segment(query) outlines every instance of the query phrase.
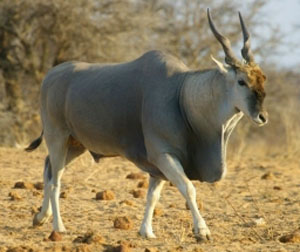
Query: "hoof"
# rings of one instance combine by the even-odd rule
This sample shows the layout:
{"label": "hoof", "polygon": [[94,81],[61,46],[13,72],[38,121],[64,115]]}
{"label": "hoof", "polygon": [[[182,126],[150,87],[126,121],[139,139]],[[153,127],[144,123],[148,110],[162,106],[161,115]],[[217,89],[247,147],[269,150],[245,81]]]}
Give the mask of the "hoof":
{"label": "hoof", "polygon": [[197,242],[201,242],[212,241],[212,239],[210,231],[208,228],[201,228],[198,233],[195,233],[195,235]]}
{"label": "hoof", "polygon": [[47,222],[50,217],[51,216],[46,217],[48,216],[41,218],[43,219],[39,219],[39,214],[41,214],[40,212],[38,213],[36,213],[33,219],[33,227],[40,226]]}
{"label": "hoof", "polygon": [[44,223],[45,222],[43,222],[38,219],[38,215],[40,213],[38,213],[36,214],[35,215],[33,221],[33,227],[40,226]]}
{"label": "hoof", "polygon": [[146,229],[142,228],[141,228],[139,232],[140,235],[145,238],[151,239],[155,239],[156,237],[154,233],[152,232],[154,231],[147,231]]}
{"label": "hoof", "polygon": [[204,236],[199,234],[198,234],[196,235],[195,236],[195,237],[198,243],[204,243],[202,242],[212,241],[212,239],[211,235],[208,235],[208,234]]}

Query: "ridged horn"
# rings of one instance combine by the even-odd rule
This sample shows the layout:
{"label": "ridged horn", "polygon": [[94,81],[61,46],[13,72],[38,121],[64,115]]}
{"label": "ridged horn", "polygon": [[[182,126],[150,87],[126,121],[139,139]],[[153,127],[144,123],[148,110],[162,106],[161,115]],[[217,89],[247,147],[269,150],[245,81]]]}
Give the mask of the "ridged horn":
{"label": "ridged horn", "polygon": [[219,41],[223,48],[225,55],[225,61],[228,65],[235,66],[239,65],[239,61],[235,56],[233,51],[232,50],[230,40],[224,36],[219,32],[217,30],[212,20],[209,8],[207,10],[207,15],[210,27],[211,30],[218,41]]}
{"label": "ridged horn", "polygon": [[254,62],[254,57],[252,52],[250,48],[250,35],[245,24],[241,14],[239,11],[239,17],[242,30],[243,33],[244,45],[241,51],[241,53],[243,57],[246,61],[248,63]]}

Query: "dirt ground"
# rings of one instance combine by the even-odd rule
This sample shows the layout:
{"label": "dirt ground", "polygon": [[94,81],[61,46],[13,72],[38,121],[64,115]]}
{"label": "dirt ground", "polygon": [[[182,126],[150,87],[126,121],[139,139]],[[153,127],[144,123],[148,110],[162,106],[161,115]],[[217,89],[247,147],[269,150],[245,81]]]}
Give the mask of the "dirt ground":
{"label": "dirt ground", "polygon": [[[176,188],[168,183],[166,183],[157,207],[157,214],[153,221],[153,228],[157,238],[153,240],[144,239],[138,235],[139,226],[142,220],[146,198],[142,192],[138,198],[133,197],[133,190],[141,190],[146,193],[147,189],[136,186],[144,179],[126,179],[127,174],[140,172],[133,164],[121,158],[112,158],[104,159],[98,164],[94,163],[88,153],[79,158],[67,168],[62,179],[62,190],[64,197],[60,199],[62,217],[67,230],[60,241],[51,241],[47,239],[52,231],[52,224],[48,223],[36,228],[32,228],[32,219],[42,201],[43,191],[33,188],[31,184],[25,184],[25,189],[14,188],[15,183],[20,181],[30,183],[41,182],[45,152],[38,150],[29,154],[19,149],[0,148],[0,251],[148,251],[164,251],[223,252],[262,251],[281,252],[288,251],[295,252],[300,251],[300,235],[297,230],[300,230],[300,160],[293,160],[278,156],[265,157],[261,159],[246,157],[239,161],[228,161],[228,175],[223,181],[213,185],[198,182],[194,182],[201,211],[212,233],[213,241],[202,243],[197,242],[192,233],[192,220],[190,211],[186,209],[184,200]],[[130,230],[115,229],[114,224],[115,217],[128,216],[134,224]],[[115,196],[113,200],[95,200],[96,193],[104,190],[111,190]],[[116,249],[121,243],[123,247]]]}

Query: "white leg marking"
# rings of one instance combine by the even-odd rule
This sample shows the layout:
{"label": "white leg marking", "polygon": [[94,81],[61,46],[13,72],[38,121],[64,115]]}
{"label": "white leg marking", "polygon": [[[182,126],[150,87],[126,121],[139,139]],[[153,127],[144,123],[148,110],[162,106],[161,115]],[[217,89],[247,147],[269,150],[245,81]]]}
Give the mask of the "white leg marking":
{"label": "white leg marking", "polygon": [[50,182],[48,176],[49,169],[51,169],[51,167],[49,157],[47,157],[45,162],[44,173],[44,195],[41,212],[35,215],[33,222],[33,226],[40,225],[41,225],[48,221],[49,218],[51,217],[52,213],[50,198],[50,191],[51,193]]}
{"label": "white leg marking", "polygon": [[60,181],[64,170],[65,161],[67,153],[67,147],[66,143],[67,139],[63,136],[59,137],[61,138],[56,138],[58,137],[48,139],[47,143],[49,152],[51,166],[52,176],[51,180],[49,184],[50,190],[50,199],[52,207],[53,217],[53,230],[60,232],[65,232],[66,230],[62,221],[60,213],[59,202],[60,189],[61,185]]}
{"label": "white leg marking", "polygon": [[174,157],[168,154],[162,154],[158,159],[157,165],[162,172],[179,190],[186,200],[188,204],[192,214],[194,226],[194,234],[199,235],[201,239],[210,239],[210,232],[207,226],[198,209],[196,201],[196,191],[191,181],[187,178],[181,165],[179,161]]}
{"label": "white leg marking", "polygon": [[147,196],[147,200],[145,213],[144,218],[139,231],[142,236],[146,238],[156,238],[156,237],[153,232],[152,227],[152,219],[155,206],[159,199],[161,191],[165,182],[165,181],[162,180],[158,178],[150,177],[149,184],[149,186]]}
{"label": "white leg marking", "polygon": [[53,216],[53,229],[56,231],[63,232],[67,231],[66,230],[62,221],[62,219],[60,213],[59,201],[60,189],[61,185],[60,180],[64,169],[62,169],[58,171],[57,170],[56,175],[54,171],[53,173],[53,177],[51,187],[51,195],[50,197],[52,206]]}

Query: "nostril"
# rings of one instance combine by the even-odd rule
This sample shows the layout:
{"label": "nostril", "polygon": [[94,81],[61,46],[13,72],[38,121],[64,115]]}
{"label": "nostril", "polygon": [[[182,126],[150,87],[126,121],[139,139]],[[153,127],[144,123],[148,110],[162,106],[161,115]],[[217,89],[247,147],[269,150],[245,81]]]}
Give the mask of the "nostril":
{"label": "nostril", "polygon": [[259,115],[259,119],[264,123],[268,120],[266,118],[261,112]]}

